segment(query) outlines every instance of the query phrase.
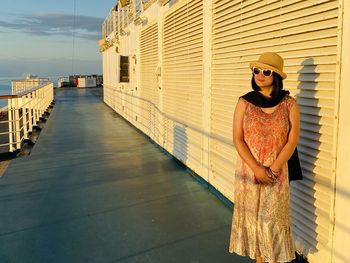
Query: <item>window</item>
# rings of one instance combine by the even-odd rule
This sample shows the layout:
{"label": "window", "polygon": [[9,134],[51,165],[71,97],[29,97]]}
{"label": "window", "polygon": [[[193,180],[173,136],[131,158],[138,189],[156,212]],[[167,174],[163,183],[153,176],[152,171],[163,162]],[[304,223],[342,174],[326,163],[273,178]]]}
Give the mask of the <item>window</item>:
{"label": "window", "polygon": [[120,56],[120,82],[129,82],[129,57],[127,56]]}

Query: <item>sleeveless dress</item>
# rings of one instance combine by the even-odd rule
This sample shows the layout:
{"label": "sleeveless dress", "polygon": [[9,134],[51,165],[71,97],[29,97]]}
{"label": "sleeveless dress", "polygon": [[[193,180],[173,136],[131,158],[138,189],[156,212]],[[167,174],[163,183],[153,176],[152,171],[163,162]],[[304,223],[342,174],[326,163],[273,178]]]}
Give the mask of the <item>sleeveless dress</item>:
{"label": "sleeveless dress", "polygon": [[[290,222],[290,197],[287,162],[282,168],[276,183],[271,186],[254,183],[254,173],[246,163],[238,156],[237,166],[235,174],[234,189],[234,209],[230,242],[229,252],[244,256],[248,256],[254,260],[257,256],[261,256],[264,262],[288,262],[295,258],[294,249],[294,245],[292,240]],[[279,153],[287,142],[290,128],[289,117],[289,112],[291,108],[296,102],[294,98],[286,96],[276,107],[272,113],[266,113],[260,108],[250,103],[243,99],[247,106],[243,119],[243,127],[244,139],[248,146],[252,154],[259,163],[265,166],[270,166],[277,157]]]}

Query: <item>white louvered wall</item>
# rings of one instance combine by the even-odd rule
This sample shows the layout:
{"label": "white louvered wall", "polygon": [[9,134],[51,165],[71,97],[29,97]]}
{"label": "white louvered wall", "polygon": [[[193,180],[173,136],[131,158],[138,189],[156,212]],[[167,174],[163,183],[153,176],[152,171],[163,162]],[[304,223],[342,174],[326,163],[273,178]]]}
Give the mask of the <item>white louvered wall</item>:
{"label": "white louvered wall", "polygon": [[161,116],[159,109],[159,91],[156,72],[158,64],[158,24],[155,22],[143,29],[140,38],[140,66],[141,70],[140,87],[141,100],[140,101],[140,112],[139,121],[141,124],[143,131],[154,140],[159,143],[160,143],[162,139],[158,127],[162,125]]}
{"label": "white louvered wall", "polygon": [[250,90],[250,82],[251,74],[248,68],[249,61],[256,60],[261,53],[267,51],[277,51],[285,60],[285,72],[289,75],[283,85],[297,98],[301,113],[301,135],[298,147],[305,179],[301,182],[293,183],[291,198],[293,232],[297,241],[297,248],[307,254],[311,262],[330,262],[333,206],[333,187],[335,160],[335,135],[337,111],[336,73],[337,51],[338,1],[318,0],[301,1],[295,0],[255,1],[213,1],[213,34],[212,113],[212,133],[214,137],[211,141],[211,162],[212,172],[211,183],[232,199],[233,190],[228,189],[233,176],[231,168],[236,157],[235,149],[226,142],[232,141],[232,114],[239,96]]}
{"label": "white louvered wall", "polygon": [[108,59],[108,55],[107,50],[102,53],[102,66],[103,82],[104,86],[103,87],[103,99],[106,104],[111,107],[110,104],[110,91],[107,89],[105,87],[108,81],[107,79],[108,77],[108,73],[107,75],[108,69],[108,65],[107,61]]}
{"label": "white louvered wall", "polygon": [[118,13],[118,30],[119,34],[121,34],[123,27],[123,10],[119,10]]}
{"label": "white louvered wall", "polygon": [[114,104],[113,99],[114,101],[113,94],[113,90],[111,86],[111,80],[110,75],[112,67],[110,63],[111,57],[111,50],[106,50],[103,54],[103,80],[104,90],[103,94],[105,103],[112,108],[113,108]]}
{"label": "white louvered wall", "polygon": [[[293,232],[298,250],[308,256],[309,262],[331,262],[333,226],[333,215],[336,148],[336,137],[338,110],[338,93],[337,80],[340,74],[337,62],[340,55],[339,47],[341,30],[338,25],[339,5],[344,1],[328,0],[191,0],[180,0],[167,6],[161,6],[153,1],[145,1],[144,24],[128,26],[120,38],[119,52],[129,56],[129,64],[136,49],[140,62],[135,65],[138,82],[132,85],[119,83],[119,56],[113,47],[103,52],[104,102],[140,129],[211,184],[232,201],[236,153],[232,143],[232,117],[238,97],[249,91],[251,75],[248,64],[265,51],[275,51],[285,58],[285,70],[288,75],[284,85],[298,101],[301,113],[301,136],[298,148],[304,175],[304,181],[292,183],[291,201]],[[124,10],[119,10],[118,29],[122,29],[125,22]],[[203,2],[205,7],[212,5],[212,20],[207,14],[203,20]],[[203,72],[211,72],[211,88],[209,97],[210,82],[203,82]],[[209,147],[206,139],[209,124],[206,117],[210,115],[210,132]],[[155,72],[159,62],[161,67],[161,78],[157,79]],[[208,21],[212,21],[212,32],[203,29],[203,22],[206,28],[210,28]],[[133,85],[138,87],[139,92],[133,91]],[[152,2],[151,9],[146,5]],[[209,164],[207,153],[209,148]],[[137,7],[141,1],[136,1]],[[206,170],[209,166],[209,176]]]}
{"label": "white louvered wall", "polygon": [[103,78],[104,102],[118,113],[121,113],[122,109],[122,102],[120,90],[118,82],[119,80],[119,61],[120,57],[115,51],[115,46],[103,52]]}
{"label": "white louvered wall", "polygon": [[163,79],[163,111],[165,114],[165,125],[164,129],[165,137],[165,148],[194,171],[200,174],[200,170],[202,165],[201,161],[202,139],[201,128],[202,130],[202,98],[203,45],[202,41],[203,35],[203,26],[202,22],[203,18],[202,1],[197,0],[179,2],[171,8],[165,16],[163,24],[163,69],[162,73]]}

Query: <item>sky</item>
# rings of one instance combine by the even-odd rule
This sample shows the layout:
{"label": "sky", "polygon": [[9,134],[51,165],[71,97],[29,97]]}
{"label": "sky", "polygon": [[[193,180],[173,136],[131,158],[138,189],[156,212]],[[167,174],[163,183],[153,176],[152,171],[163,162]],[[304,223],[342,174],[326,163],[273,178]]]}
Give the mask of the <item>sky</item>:
{"label": "sky", "polygon": [[[44,78],[54,76],[68,76],[74,74],[102,74],[102,64],[101,55],[98,49],[98,41],[101,37],[101,26],[112,7],[116,4],[117,0],[74,0],[60,0],[1,0],[0,15],[0,77],[23,77],[28,73],[37,75]],[[74,17],[74,5],[76,10]]]}

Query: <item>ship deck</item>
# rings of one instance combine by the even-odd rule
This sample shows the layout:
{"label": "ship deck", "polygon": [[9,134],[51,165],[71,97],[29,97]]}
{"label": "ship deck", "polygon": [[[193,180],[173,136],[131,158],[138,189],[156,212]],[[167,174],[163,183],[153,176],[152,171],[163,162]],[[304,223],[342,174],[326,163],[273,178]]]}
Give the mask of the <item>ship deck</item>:
{"label": "ship deck", "polygon": [[84,89],[62,88],[56,90],[56,104],[30,155],[12,160],[0,181],[0,262],[126,262],[252,262],[251,260],[228,253],[232,209],[200,183],[179,163],[102,102],[99,89]]}

